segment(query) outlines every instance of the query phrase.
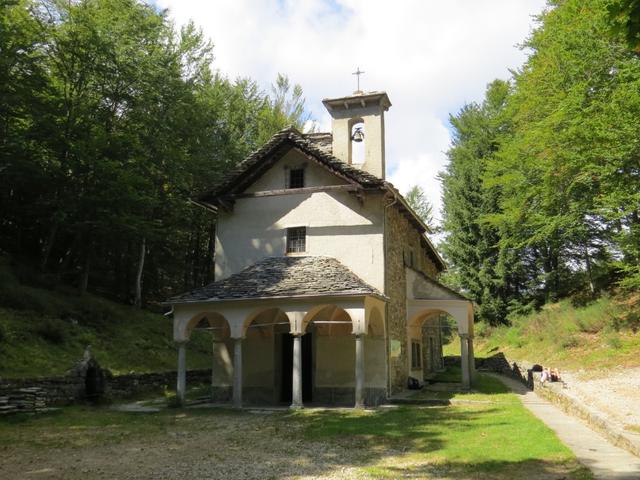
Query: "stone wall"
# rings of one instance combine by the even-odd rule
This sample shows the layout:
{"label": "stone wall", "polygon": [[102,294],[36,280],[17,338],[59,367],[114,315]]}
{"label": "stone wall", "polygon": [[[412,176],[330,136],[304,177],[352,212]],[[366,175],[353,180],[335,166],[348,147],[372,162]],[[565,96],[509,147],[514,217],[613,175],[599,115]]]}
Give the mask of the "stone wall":
{"label": "stone wall", "polygon": [[407,335],[407,294],[405,267],[411,260],[410,252],[413,252],[413,268],[432,278],[437,276],[437,268],[422,245],[421,235],[396,208],[391,207],[386,210],[385,225],[385,277],[386,289],[385,293],[389,298],[387,314],[387,333],[389,342],[400,342],[400,356],[389,358],[390,395],[406,389],[409,373],[408,368]]}
{"label": "stone wall", "polygon": [[[490,357],[482,358],[475,357],[475,362],[476,370],[483,370],[501,374],[515,379],[522,382],[533,390],[534,384],[534,377],[532,369],[535,364],[525,361],[512,361],[506,358],[503,353],[498,353]],[[460,356],[447,356],[443,358],[445,366],[461,366],[461,361]]]}
{"label": "stone wall", "polygon": [[[38,393],[38,408],[53,406],[68,405],[86,400],[85,378],[75,375],[62,376],[33,378],[0,379],[0,403],[8,408],[1,409],[5,411],[13,410],[8,406],[16,403],[11,399],[21,399],[23,393],[31,389],[37,389]],[[175,371],[151,373],[136,373],[114,376],[109,371],[105,371],[105,390],[104,397],[108,399],[126,398],[147,392],[162,392],[166,387],[174,388],[177,376]],[[205,369],[187,371],[187,384],[208,384],[211,380],[211,370]],[[26,408],[21,411],[33,411]]]}

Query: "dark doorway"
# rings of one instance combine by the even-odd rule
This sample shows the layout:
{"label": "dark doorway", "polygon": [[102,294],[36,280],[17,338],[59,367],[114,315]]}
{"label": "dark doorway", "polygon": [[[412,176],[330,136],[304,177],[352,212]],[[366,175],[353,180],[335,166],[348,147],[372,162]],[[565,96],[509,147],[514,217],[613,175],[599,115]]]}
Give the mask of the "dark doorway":
{"label": "dark doorway", "polygon": [[101,368],[96,365],[92,365],[86,370],[85,383],[85,393],[87,400],[96,401],[104,394],[105,384],[104,374]]}
{"label": "dark doorway", "polygon": [[[292,399],[293,343],[293,335],[287,333],[282,334],[281,351],[281,360],[282,372],[280,401],[287,403],[291,403]],[[302,349],[302,390],[303,402],[312,402],[312,397],[313,384],[312,377],[313,368],[312,355],[312,333],[307,333],[301,337],[302,339],[301,345]]]}

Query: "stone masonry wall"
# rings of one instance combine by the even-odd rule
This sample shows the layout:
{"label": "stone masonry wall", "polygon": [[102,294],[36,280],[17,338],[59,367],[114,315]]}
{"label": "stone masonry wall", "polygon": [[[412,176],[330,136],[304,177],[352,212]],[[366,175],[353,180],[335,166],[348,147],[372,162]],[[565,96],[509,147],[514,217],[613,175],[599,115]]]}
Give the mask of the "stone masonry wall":
{"label": "stone masonry wall", "polygon": [[389,342],[400,342],[400,355],[389,359],[390,395],[406,388],[408,375],[408,355],[406,342],[407,334],[407,308],[405,264],[409,261],[409,251],[414,251],[414,264],[413,268],[432,278],[437,275],[437,268],[428,256],[421,246],[421,235],[395,207],[389,207],[386,212],[385,238],[386,244],[385,261],[386,291],[384,292],[389,298],[387,315],[388,337]]}
{"label": "stone masonry wall", "polygon": [[[25,389],[37,389],[44,400],[46,406],[70,405],[85,400],[85,378],[74,375],[63,376],[32,378],[0,379],[0,400],[15,398]],[[105,370],[106,387],[104,396],[110,399],[131,397],[140,393],[156,391],[160,392],[166,387],[174,388],[177,376],[176,371],[149,373],[135,373],[115,376]],[[187,384],[196,384],[211,383],[211,370],[204,369],[187,371]]]}

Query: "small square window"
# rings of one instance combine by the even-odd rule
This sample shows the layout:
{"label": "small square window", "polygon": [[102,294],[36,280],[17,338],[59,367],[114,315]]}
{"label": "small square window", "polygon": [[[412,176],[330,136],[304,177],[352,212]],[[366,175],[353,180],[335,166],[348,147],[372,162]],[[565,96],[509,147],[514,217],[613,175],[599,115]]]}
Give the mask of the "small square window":
{"label": "small square window", "polygon": [[422,365],[421,356],[421,347],[420,343],[416,341],[412,341],[411,344],[412,348],[411,355],[411,363],[412,369],[420,369]]}
{"label": "small square window", "polygon": [[291,169],[289,173],[289,188],[304,188],[304,169],[300,168],[298,169]]}
{"label": "small square window", "polygon": [[306,227],[297,227],[293,228],[287,228],[287,242],[286,253],[298,253],[306,251]]}

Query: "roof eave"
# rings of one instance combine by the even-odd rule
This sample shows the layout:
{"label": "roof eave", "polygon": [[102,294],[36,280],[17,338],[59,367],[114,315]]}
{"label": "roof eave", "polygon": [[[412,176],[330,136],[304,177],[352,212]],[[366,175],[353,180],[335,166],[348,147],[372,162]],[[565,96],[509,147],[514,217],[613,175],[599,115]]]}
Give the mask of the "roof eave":
{"label": "roof eave", "polygon": [[344,292],[344,293],[291,295],[266,296],[256,297],[230,298],[216,298],[208,299],[186,300],[168,300],[158,304],[167,306],[174,305],[179,305],[205,303],[215,303],[222,302],[226,303],[233,302],[246,302],[255,301],[278,300],[293,300],[300,299],[323,298],[329,299],[332,298],[350,298],[371,297],[379,299],[386,302],[390,299],[383,294],[378,292]]}

